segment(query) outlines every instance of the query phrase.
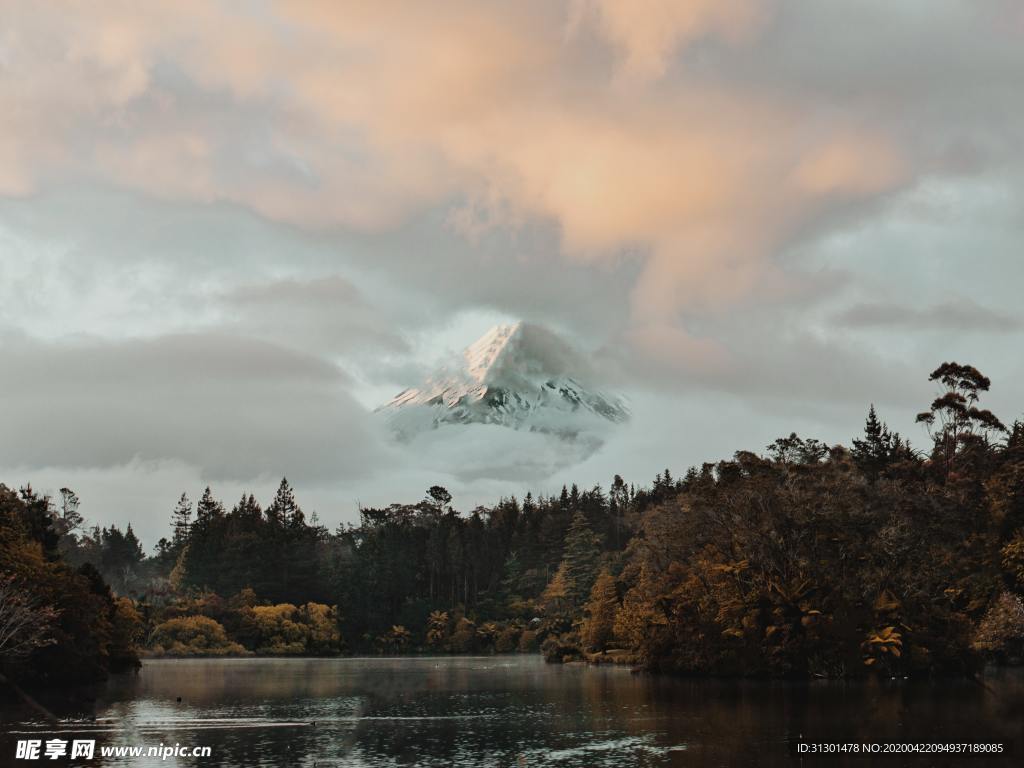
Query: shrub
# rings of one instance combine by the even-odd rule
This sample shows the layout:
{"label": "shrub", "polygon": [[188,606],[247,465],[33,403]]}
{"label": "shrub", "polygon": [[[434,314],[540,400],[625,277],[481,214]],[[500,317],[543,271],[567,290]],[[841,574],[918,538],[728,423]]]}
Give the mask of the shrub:
{"label": "shrub", "polygon": [[443,647],[447,643],[449,636],[448,630],[449,620],[448,612],[436,611],[431,612],[428,618],[428,626],[426,636],[426,644],[432,648],[438,649]]}
{"label": "shrub", "polygon": [[257,637],[255,650],[258,654],[275,655],[296,655],[304,653],[309,639],[309,627],[297,620],[299,611],[296,606],[286,603],[267,606],[256,606],[251,609]]}
{"label": "shrub", "polygon": [[459,619],[450,638],[450,646],[452,651],[458,653],[467,653],[475,650],[477,637],[475,623],[464,617]]}
{"label": "shrub", "polygon": [[247,652],[243,646],[229,640],[223,626],[214,620],[204,616],[190,616],[170,619],[157,626],[150,638],[155,650],[159,647],[159,653],[175,656],[210,656],[243,655]]}
{"label": "shrub", "polygon": [[136,648],[142,640],[145,630],[145,625],[142,617],[137,610],[132,600],[126,597],[116,598],[111,620],[112,630],[109,652],[111,668],[116,671],[138,667],[140,663],[137,656]]}
{"label": "shrub", "polygon": [[376,640],[376,645],[380,653],[401,653],[406,652],[412,640],[412,636],[408,629],[402,625],[393,625],[389,631],[379,636]]}
{"label": "shrub", "polygon": [[494,650],[499,653],[508,653],[516,650],[520,636],[520,632],[518,628],[514,626],[509,626],[499,631],[494,642]]}
{"label": "shrub", "polygon": [[476,633],[477,642],[480,649],[485,650],[492,648],[501,630],[497,624],[493,622],[487,622],[477,628]]}
{"label": "shrub", "polygon": [[564,662],[573,660],[581,657],[580,639],[578,633],[571,632],[560,635],[551,635],[546,638],[541,645],[541,651],[547,662]]}
{"label": "shrub", "polygon": [[336,606],[331,606],[315,603],[308,603],[301,608],[299,618],[308,627],[308,634],[306,648],[307,653],[324,654],[335,654],[340,650],[341,636],[338,626],[338,616]]}
{"label": "shrub", "polygon": [[538,651],[538,640],[536,631],[527,629],[523,631],[519,638],[518,647],[519,652],[524,653],[530,653]]}

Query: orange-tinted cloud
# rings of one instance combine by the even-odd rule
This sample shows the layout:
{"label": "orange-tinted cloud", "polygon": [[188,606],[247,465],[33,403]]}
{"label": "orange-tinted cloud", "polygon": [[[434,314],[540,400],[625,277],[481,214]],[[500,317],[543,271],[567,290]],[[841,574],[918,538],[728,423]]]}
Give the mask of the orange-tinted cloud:
{"label": "orange-tinted cloud", "polygon": [[603,33],[618,51],[627,75],[642,78],[658,77],[664,73],[673,53],[682,45],[704,37],[720,37],[736,43],[751,34],[766,14],[767,3],[762,0],[633,0],[627,3],[616,0],[579,0],[577,12],[581,18],[592,11]]}
{"label": "orange-tinted cloud", "polygon": [[489,223],[543,219],[559,225],[567,258],[599,262],[631,248],[648,262],[631,295],[637,327],[669,329],[686,308],[728,305],[778,279],[770,256],[789,234],[825,207],[870,197],[896,187],[913,175],[898,138],[833,109],[827,120],[815,120],[815,105],[734,85],[667,76],[672,56],[693,42],[710,39],[741,47],[755,40],[766,20],[765,4],[747,0],[647,0],[637,3],[485,3],[457,0],[436,3],[295,1],[249,6],[201,0],[168,3],[3,4],[3,49],[0,98],[9,107],[0,144],[0,192],[14,195],[84,177],[177,199],[237,202],[266,216],[308,227],[390,227],[415,210],[468,203],[493,211]]}

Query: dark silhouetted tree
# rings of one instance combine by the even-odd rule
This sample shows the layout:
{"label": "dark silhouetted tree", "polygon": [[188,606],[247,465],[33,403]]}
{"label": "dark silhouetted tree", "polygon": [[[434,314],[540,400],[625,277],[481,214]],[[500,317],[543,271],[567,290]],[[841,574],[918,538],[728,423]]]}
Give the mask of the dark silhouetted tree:
{"label": "dark silhouetted tree", "polygon": [[179,549],[184,546],[188,539],[191,527],[193,507],[186,493],[182,493],[172,513],[172,526],[173,530],[172,543],[174,548]]}
{"label": "dark silhouetted tree", "polygon": [[600,538],[590,527],[582,510],[577,510],[572,519],[565,541],[565,556],[564,560],[567,597],[572,607],[581,607],[586,599],[597,575],[600,560],[601,546]]}
{"label": "dark silhouetted tree", "polygon": [[987,448],[991,432],[1005,432],[1006,428],[992,412],[978,407],[980,394],[989,390],[991,381],[973,366],[959,364],[955,362],[945,362],[930,374],[929,381],[938,382],[945,388],[933,401],[929,410],[918,414],[916,420],[926,426],[934,443],[933,458],[940,466],[944,477],[948,480],[955,470],[959,456]]}

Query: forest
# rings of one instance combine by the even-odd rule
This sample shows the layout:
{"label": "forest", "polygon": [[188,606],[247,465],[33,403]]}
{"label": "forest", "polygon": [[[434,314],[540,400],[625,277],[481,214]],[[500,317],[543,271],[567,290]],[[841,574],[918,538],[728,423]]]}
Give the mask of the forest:
{"label": "forest", "polygon": [[636,486],[615,475],[608,487],[565,487],[557,495],[501,499],[492,506],[459,511],[447,489],[434,485],[418,503],[359,509],[359,522],[330,530],[304,512],[286,479],[265,506],[248,493],[229,507],[210,489],[170,504],[168,535],[147,555],[132,529],[87,527],[76,494],[65,487],[55,499],[0,485],[0,672],[9,678],[53,683],[92,680],[135,666],[141,656],[397,654],[542,652],[550,661],[622,661],[645,669],[696,675],[793,677],[972,675],[988,663],[1019,664],[1024,647],[1024,422],[1005,425],[980,403],[992,383],[969,364],[943,363],[929,377],[940,392],[917,419],[926,438],[923,452],[889,429],[871,406],[861,433],[845,447],[789,434],[758,452],[744,451],[675,476],[665,469],[648,485]]}

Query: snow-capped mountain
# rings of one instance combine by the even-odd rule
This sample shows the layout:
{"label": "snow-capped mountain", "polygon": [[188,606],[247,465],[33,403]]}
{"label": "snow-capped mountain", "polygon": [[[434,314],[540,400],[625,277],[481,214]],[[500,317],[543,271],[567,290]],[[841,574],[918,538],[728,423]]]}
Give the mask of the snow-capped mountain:
{"label": "snow-capped mountain", "polygon": [[517,324],[496,326],[466,349],[460,362],[435,374],[422,387],[406,389],[376,410],[386,416],[395,433],[404,438],[446,425],[471,424],[489,424],[550,434],[569,441],[581,438],[594,444],[595,434],[629,418],[629,410],[623,399],[594,387],[591,367],[583,357],[552,332],[538,325],[521,322]]}

